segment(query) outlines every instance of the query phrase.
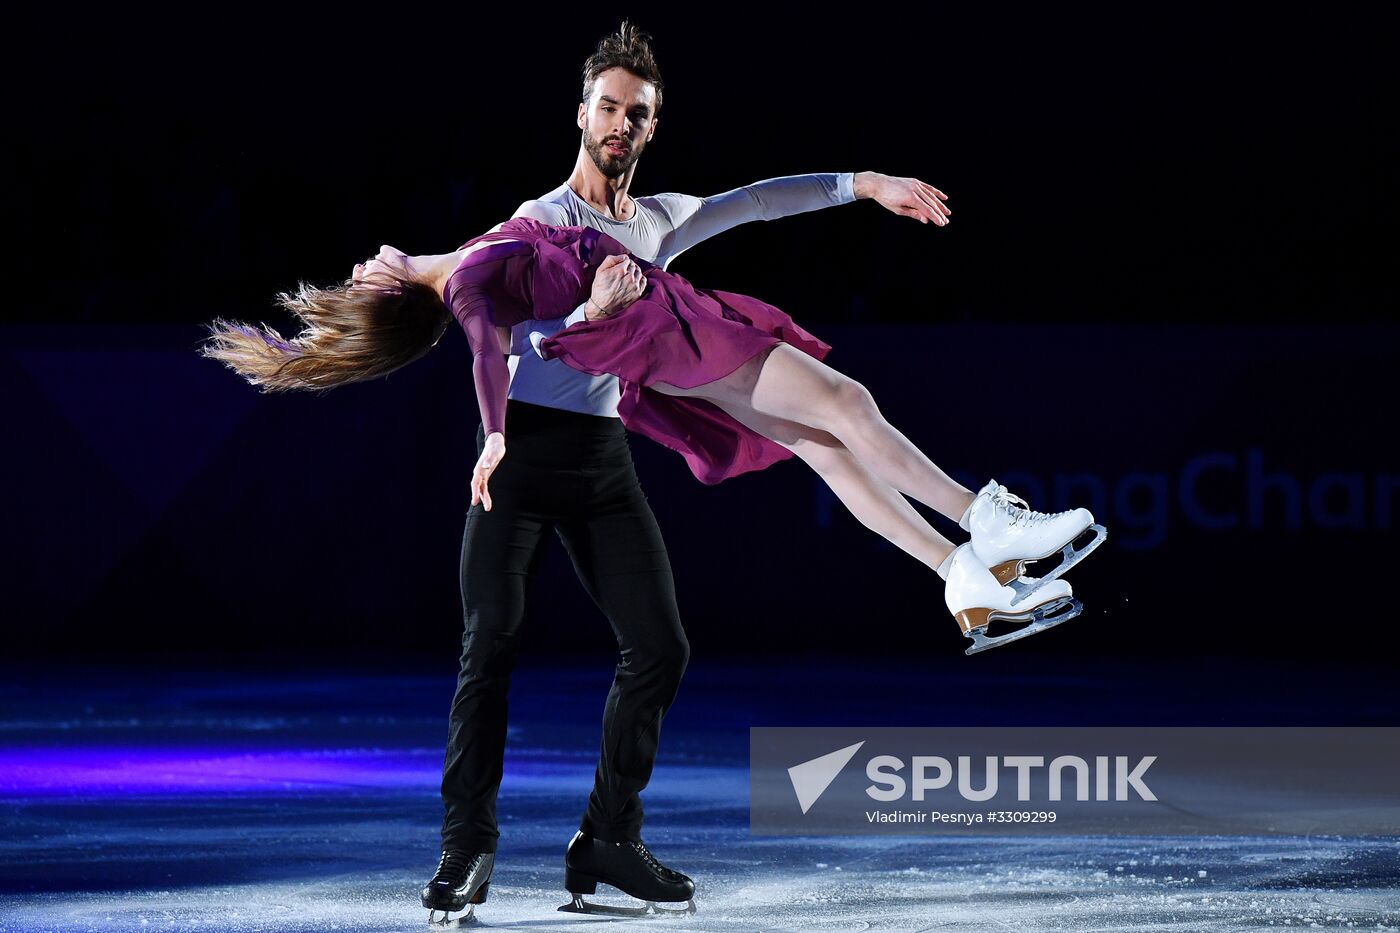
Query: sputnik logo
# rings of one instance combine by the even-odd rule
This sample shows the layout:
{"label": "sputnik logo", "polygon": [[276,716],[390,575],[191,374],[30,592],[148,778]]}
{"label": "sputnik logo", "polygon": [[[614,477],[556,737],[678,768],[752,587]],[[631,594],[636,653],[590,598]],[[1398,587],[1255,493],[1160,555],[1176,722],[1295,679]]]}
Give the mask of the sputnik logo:
{"label": "sputnik logo", "polygon": [[857,743],[789,768],[788,773],[803,814],[807,813],[865,742]]}

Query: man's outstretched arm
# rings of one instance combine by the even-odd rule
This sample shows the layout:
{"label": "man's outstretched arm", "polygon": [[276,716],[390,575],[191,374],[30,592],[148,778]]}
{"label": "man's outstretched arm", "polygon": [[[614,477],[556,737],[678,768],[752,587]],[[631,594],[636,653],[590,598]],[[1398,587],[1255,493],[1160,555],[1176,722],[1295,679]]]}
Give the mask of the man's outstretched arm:
{"label": "man's outstretched arm", "polygon": [[873,199],[893,212],[929,223],[946,225],[950,212],[945,204],[946,194],[917,179],[893,177],[874,172],[796,175],[765,180],[703,199],[681,194],[663,194],[655,197],[670,217],[673,229],[664,242],[656,261],[663,266],[686,249],[706,239],[740,224],[760,220],[770,220],[847,203],[861,199]]}

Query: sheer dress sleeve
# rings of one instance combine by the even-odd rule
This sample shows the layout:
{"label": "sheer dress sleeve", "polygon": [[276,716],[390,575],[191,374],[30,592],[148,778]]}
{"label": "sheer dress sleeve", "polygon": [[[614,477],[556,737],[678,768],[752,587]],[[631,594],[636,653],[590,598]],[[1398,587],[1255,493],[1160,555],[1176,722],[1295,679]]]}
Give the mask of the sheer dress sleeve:
{"label": "sheer dress sleeve", "polygon": [[473,377],[483,424],[487,434],[504,431],[506,403],[509,386],[509,368],[496,330],[496,326],[509,326],[530,317],[528,294],[519,295],[521,283],[528,283],[529,248],[521,243],[524,249],[502,256],[498,248],[490,248],[495,257],[470,256],[449,278],[445,292],[446,304],[465,332],[473,358]]}

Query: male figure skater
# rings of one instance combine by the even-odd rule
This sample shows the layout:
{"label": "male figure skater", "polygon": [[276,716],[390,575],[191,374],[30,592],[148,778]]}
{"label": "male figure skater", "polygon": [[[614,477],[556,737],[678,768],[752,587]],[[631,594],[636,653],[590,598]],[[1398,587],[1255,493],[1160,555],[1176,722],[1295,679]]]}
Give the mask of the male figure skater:
{"label": "male figure skater", "polygon": [[[479,469],[491,475],[490,498],[469,510],[460,565],[465,629],[457,689],[452,706],[441,790],[445,806],[441,861],[421,895],[429,911],[459,911],[486,900],[498,837],[495,813],[506,735],[506,700],[528,580],[549,530],[560,536],[582,583],[611,623],[622,655],[605,706],[601,747],[594,785],[579,829],[565,851],[565,883],[574,901],[560,909],[593,912],[604,909],[582,899],[604,882],[650,904],[637,908],[609,908],[608,912],[645,912],[657,902],[684,902],[693,910],[691,879],[660,864],[641,840],[642,808],[639,795],[652,774],[662,720],[677,691],[689,655],[663,539],[637,479],[617,410],[619,387],[613,376],[591,377],[533,352],[530,332],[554,333],[583,316],[593,320],[624,307],[645,288],[641,270],[629,261],[600,269],[591,298],[568,319],[521,323],[511,335],[513,372],[507,414],[511,437],[508,457],[498,470],[478,436]],[[603,39],[584,65],[582,100],[576,113],[582,139],[572,173],[564,184],[515,212],[551,225],[595,227],[664,268],[683,250],[731,227],[871,198],[895,213],[944,226],[949,220],[942,194],[919,180],[868,173],[808,175],[771,179],[705,199],[676,193],[633,199],[630,191],[638,160],[656,132],[663,85],[647,36],[625,22],[618,33]]]}

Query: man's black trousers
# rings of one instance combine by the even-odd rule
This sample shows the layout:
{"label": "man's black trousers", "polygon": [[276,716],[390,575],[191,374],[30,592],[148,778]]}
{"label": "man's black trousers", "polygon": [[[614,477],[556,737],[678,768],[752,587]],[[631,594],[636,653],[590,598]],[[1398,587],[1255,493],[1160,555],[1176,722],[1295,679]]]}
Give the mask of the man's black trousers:
{"label": "man's black trousers", "polygon": [[639,794],[651,778],[663,717],[676,694],[690,651],[679,617],[670,565],[660,531],[635,474],[625,433],[618,419],[585,415],[511,401],[507,413],[507,453],[489,483],[494,508],[487,513],[479,503],[468,512],[461,556],[461,589],[465,627],[458,683],[452,706],[441,790],[445,809],[442,847],[495,852],[498,835],[496,808],[507,728],[507,693],[525,607],[526,588],[551,529],[561,538],[582,583],[612,625],[621,655],[604,711],[600,759],[581,829],[609,842],[640,839],[642,811]]}

